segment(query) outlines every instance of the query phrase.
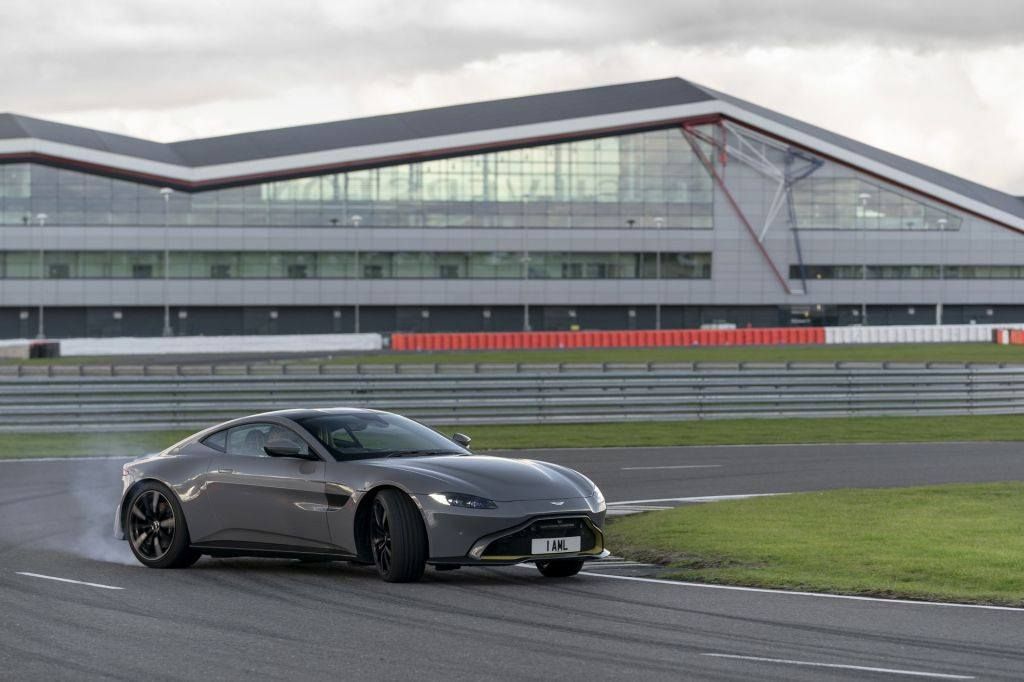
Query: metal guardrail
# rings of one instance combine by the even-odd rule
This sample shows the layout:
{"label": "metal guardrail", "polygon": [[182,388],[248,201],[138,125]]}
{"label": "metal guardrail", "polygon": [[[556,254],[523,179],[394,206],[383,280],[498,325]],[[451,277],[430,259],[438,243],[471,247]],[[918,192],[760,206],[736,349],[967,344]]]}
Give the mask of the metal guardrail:
{"label": "metal guardrail", "polygon": [[294,406],[348,405],[394,410],[433,424],[591,422],[801,416],[999,414],[1024,413],[1024,366],[911,365],[855,363],[823,364],[702,364],[698,365],[616,365],[566,366],[518,365],[513,372],[506,366],[427,366],[410,371],[411,366],[275,365],[279,374],[225,373],[220,366],[203,375],[188,373],[189,366],[175,367],[181,373],[158,374],[152,367],[128,375],[118,366],[105,376],[58,371],[51,375],[0,376],[0,431],[31,431],[136,430],[202,426],[245,414]]}

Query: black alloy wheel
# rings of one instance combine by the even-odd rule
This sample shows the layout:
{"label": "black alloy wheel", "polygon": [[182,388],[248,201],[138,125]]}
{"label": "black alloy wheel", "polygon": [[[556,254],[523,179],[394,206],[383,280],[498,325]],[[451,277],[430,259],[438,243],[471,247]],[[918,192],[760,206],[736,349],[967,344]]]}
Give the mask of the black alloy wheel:
{"label": "black alloy wheel", "polygon": [[371,533],[371,541],[374,561],[383,576],[391,571],[392,540],[387,509],[381,497],[379,496],[374,500]]}
{"label": "black alloy wheel", "polygon": [[386,489],[379,492],[373,500],[369,534],[372,556],[379,575],[387,582],[411,582],[419,580],[424,572],[427,556],[427,534],[419,510],[408,496],[395,489]]}
{"label": "black alloy wheel", "polygon": [[151,568],[175,568],[191,566],[200,558],[201,554],[189,547],[189,537],[183,514],[175,496],[164,486],[154,482],[146,484],[131,497],[125,517],[126,532],[132,552],[141,563]]}
{"label": "black alloy wheel", "polygon": [[171,547],[175,531],[175,518],[172,508],[163,494],[156,490],[149,490],[136,497],[130,509],[128,517],[129,525],[129,537],[134,549],[146,560],[155,562],[164,557]]}

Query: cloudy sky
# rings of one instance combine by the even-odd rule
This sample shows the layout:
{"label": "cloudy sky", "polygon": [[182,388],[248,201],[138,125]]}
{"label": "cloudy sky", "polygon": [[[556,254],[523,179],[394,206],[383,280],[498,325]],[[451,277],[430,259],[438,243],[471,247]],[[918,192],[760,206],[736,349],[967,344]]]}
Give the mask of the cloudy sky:
{"label": "cloudy sky", "polygon": [[612,83],[680,76],[1009,192],[1024,196],[1024,0],[273,0],[102,0],[0,0],[0,110],[168,141]]}

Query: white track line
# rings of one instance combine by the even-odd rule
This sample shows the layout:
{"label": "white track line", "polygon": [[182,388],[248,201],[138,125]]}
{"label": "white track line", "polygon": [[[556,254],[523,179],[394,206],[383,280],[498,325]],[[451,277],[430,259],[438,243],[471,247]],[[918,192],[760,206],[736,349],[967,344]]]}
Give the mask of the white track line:
{"label": "white track line", "polygon": [[747,494],[708,496],[665,498],[608,502],[608,507],[639,505],[662,502],[707,502],[729,500],[736,500],[767,496],[772,496],[787,495],[791,493],[779,492],[777,493]]}
{"label": "white track line", "polygon": [[888,674],[930,678],[938,679],[967,680],[976,679],[972,676],[937,673],[899,669],[894,669],[843,664],[824,663],[739,655],[712,653],[702,653],[701,656],[748,661],[815,667],[884,673]]}
{"label": "white track line", "polygon": [[580,575],[669,586],[760,593],[784,596],[798,596],[881,603],[922,606],[934,606],[1015,612],[1024,615],[1024,608],[977,604],[969,604],[901,599],[892,599],[873,597],[785,590],[781,589],[759,588],[680,581],[664,579],[596,573],[581,571]]}
{"label": "white track line", "polygon": [[76,584],[110,590],[122,590],[125,588],[113,586],[58,577],[39,574],[28,572],[15,572],[19,575],[55,581],[67,583]]}
{"label": "white track line", "polygon": [[679,465],[657,466],[645,466],[621,467],[621,470],[625,471],[642,470],[654,470],[677,469],[692,469],[715,468],[719,468],[723,466],[719,464],[706,464],[704,465]]}

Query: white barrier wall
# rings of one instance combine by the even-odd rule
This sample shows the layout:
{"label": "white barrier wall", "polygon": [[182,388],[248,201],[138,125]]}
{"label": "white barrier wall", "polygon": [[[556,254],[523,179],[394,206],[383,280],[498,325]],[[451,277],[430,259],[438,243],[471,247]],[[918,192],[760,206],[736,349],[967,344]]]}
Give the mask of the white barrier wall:
{"label": "white barrier wall", "polygon": [[17,339],[19,340],[0,340],[0,358],[26,359],[30,357],[31,341]]}
{"label": "white barrier wall", "polygon": [[255,353],[277,353],[367,351],[382,350],[384,340],[379,333],[362,334],[265,335],[255,336],[229,336],[78,338],[60,340],[61,356],[102,356]]}
{"label": "white barrier wall", "polygon": [[1024,329],[1024,324],[1001,324],[995,325],[977,324],[975,325],[940,325],[837,327],[829,327],[825,329],[826,344],[879,344],[924,343],[992,342],[994,329]]}

